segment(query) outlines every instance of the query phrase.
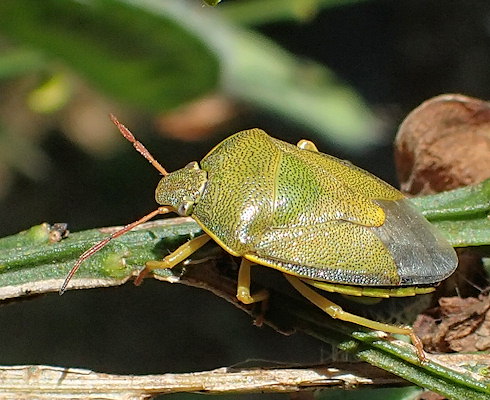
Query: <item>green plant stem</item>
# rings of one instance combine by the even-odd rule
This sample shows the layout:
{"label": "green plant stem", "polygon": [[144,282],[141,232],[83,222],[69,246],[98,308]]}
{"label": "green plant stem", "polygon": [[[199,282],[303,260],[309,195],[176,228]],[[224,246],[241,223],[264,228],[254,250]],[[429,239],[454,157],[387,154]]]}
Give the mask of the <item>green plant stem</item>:
{"label": "green plant stem", "polygon": [[410,200],[421,211],[423,215],[437,227],[448,239],[453,246],[457,247],[480,246],[488,246],[490,242],[490,179],[476,185],[462,188],[433,195],[417,197]]}

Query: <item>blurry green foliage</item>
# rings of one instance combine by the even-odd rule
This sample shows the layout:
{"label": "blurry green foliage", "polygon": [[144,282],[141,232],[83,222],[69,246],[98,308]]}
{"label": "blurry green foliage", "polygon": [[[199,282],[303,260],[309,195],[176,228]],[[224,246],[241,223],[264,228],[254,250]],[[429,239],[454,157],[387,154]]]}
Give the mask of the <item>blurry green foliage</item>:
{"label": "blurry green foliage", "polygon": [[[24,53],[24,57],[38,58],[49,61],[48,73],[58,71],[60,63],[70,68],[113,99],[142,111],[153,113],[172,109],[211,93],[219,92],[239,100],[244,100],[301,124],[327,137],[336,144],[358,149],[375,140],[377,121],[357,92],[339,80],[326,67],[299,59],[258,33],[242,29],[231,15],[234,7],[241,7],[248,2],[228,2],[225,12],[221,12],[219,7],[204,7],[198,2],[180,1],[176,2],[113,0],[93,0],[88,2],[49,0],[38,2],[26,0],[5,0],[0,3],[0,34],[8,38],[11,44],[28,47],[30,53]],[[275,9],[290,9],[291,3],[282,5],[269,1],[260,6]],[[0,56],[0,72],[7,69],[13,61]],[[297,2],[297,8],[307,3],[311,6],[310,2]],[[315,7],[322,7],[324,2],[318,2]],[[34,60],[26,59],[27,66]]]}
{"label": "blurry green foliage", "polygon": [[33,47],[48,55],[50,59],[62,61],[94,83],[102,90],[122,101],[131,103],[149,111],[157,111],[177,106],[209,91],[216,86],[218,78],[218,61],[202,41],[175,21],[163,14],[158,14],[129,2],[108,0],[86,2],[49,0],[38,2],[23,0],[8,0],[0,3],[1,32],[19,42]]}

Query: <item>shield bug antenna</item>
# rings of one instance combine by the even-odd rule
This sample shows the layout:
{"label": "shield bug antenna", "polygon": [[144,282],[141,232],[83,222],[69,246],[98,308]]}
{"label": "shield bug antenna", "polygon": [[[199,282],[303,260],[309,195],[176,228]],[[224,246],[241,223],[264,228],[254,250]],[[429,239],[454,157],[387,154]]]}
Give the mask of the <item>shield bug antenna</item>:
{"label": "shield bug antenna", "polygon": [[[106,238],[97,243],[83,253],[78,259],[66,277],[59,291],[60,295],[64,293],[68,284],[83,262],[108,244],[112,240],[124,234],[139,225],[153,218],[158,215],[164,214],[174,211],[171,207],[160,206],[155,210],[146,215],[140,219],[123,227]],[[130,131],[112,114],[110,114],[110,120],[114,123],[121,133],[128,141],[132,143],[136,150],[156,168],[163,176],[167,176],[168,173],[165,169],[151,154],[142,143],[138,141]]]}
{"label": "shield bug antenna", "polygon": [[116,125],[120,132],[128,141],[132,143],[136,150],[154,166],[163,176],[167,176],[168,172],[165,169],[151,154],[142,143],[138,141],[130,131],[117,119],[115,115],[110,114],[110,118],[112,122]]}

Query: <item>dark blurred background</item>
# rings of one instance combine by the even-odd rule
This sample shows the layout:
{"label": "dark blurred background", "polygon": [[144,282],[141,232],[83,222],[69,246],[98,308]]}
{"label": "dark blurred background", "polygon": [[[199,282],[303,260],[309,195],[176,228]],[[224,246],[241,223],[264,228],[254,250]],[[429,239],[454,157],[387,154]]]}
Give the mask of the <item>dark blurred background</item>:
{"label": "dark blurred background", "polygon": [[[0,54],[0,236],[13,234],[41,222],[67,222],[71,231],[129,223],[155,208],[154,192],[159,176],[112,127],[106,115],[113,111],[145,144],[167,169],[173,170],[201,157],[224,137],[241,129],[261,127],[273,136],[295,143],[302,137],[314,140],[321,151],[347,159],[396,185],[391,146],[397,127],[409,111],[425,100],[442,93],[461,93],[485,99],[490,97],[490,4],[487,0],[456,2],[433,0],[328,2],[298,2],[292,11],[278,9],[267,1],[227,0],[216,8],[202,7],[198,0],[173,8],[165,1],[157,11],[126,9],[116,1],[97,1],[99,9],[68,1],[46,1],[42,7],[29,1],[5,1],[0,7]],[[248,316],[206,291],[147,280],[139,289],[128,283],[125,287],[68,292],[61,298],[55,293],[0,308],[1,364],[48,364],[79,367],[114,373],[151,373],[199,371],[256,359],[294,363],[324,361],[331,349],[305,336],[282,337],[266,327],[256,329]],[[146,18],[157,27],[161,17],[162,32],[157,34],[137,28]],[[99,15],[106,15],[106,22],[90,28]],[[174,35],[175,43],[168,48],[164,38]],[[186,32],[187,38],[171,30],[176,27]],[[109,82],[112,76],[118,77],[120,87]],[[68,20],[63,27],[49,21]],[[65,32],[65,43],[54,39]],[[158,59],[158,46],[162,46],[162,61]],[[112,65],[116,71],[96,69]],[[113,59],[104,60],[105,48]],[[170,78],[160,85],[168,71]]]}

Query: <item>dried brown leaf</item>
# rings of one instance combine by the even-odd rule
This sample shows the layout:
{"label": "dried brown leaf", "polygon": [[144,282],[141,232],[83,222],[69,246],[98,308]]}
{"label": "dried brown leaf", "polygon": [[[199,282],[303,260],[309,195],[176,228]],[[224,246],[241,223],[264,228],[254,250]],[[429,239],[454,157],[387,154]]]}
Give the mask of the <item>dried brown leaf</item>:
{"label": "dried brown leaf", "polygon": [[482,295],[478,298],[468,298],[452,297],[442,298],[438,301],[440,306],[427,311],[419,316],[414,324],[414,328],[417,334],[422,340],[426,349],[430,351],[441,352],[465,352],[484,351],[490,349],[490,297]]}
{"label": "dried brown leaf", "polygon": [[395,142],[395,159],[402,192],[413,194],[428,194],[473,184],[479,183],[490,177],[490,103],[478,99],[456,94],[446,94],[427,100],[409,114],[400,126]]}

